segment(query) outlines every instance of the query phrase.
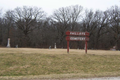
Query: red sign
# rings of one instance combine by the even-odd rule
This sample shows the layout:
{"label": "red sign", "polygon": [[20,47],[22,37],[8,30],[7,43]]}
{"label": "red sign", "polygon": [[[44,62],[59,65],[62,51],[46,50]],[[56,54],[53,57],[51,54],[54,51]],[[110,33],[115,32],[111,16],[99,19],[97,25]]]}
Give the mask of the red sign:
{"label": "red sign", "polygon": [[66,39],[67,41],[71,40],[69,41],[89,41],[89,38],[87,37],[71,37],[67,36]]}
{"label": "red sign", "polygon": [[[87,54],[87,41],[89,41],[89,37],[86,36],[90,36],[89,35],[89,32],[85,31],[87,32],[76,32],[68,31],[66,32],[67,38],[66,36],[67,44],[67,51],[69,54],[69,41],[85,41],[85,51]],[[69,37],[71,36],[79,36],[77,37]],[[85,36],[85,37],[78,37],[80,36]]]}
{"label": "red sign", "polygon": [[68,31],[67,30],[66,35],[70,35],[79,36],[89,36],[89,32],[76,32]]}

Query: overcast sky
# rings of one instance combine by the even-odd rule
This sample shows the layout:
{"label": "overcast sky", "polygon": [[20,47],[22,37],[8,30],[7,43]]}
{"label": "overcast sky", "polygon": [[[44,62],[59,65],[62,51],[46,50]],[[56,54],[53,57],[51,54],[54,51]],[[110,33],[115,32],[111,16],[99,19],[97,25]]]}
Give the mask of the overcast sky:
{"label": "overcast sky", "polygon": [[28,6],[33,6],[40,7],[49,15],[53,13],[53,11],[59,8],[73,5],[80,5],[84,7],[84,8],[96,10],[100,9],[98,10],[103,10],[103,11],[111,7],[111,6],[118,5],[119,7],[120,3],[120,0],[0,0],[0,9],[2,9],[2,11],[7,11],[5,10],[13,9],[17,7]]}

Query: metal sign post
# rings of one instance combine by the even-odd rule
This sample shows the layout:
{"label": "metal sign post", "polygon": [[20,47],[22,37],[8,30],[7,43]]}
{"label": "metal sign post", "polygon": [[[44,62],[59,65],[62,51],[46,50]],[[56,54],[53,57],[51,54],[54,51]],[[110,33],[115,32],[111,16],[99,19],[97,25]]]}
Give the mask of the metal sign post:
{"label": "metal sign post", "polygon": [[[89,36],[89,32],[74,32],[68,31],[66,32],[67,38],[66,36],[67,44],[67,53],[69,53],[69,41],[85,41],[85,53],[87,53],[87,42],[89,41],[89,37],[87,36]],[[84,37],[71,37],[73,36],[86,36]]]}

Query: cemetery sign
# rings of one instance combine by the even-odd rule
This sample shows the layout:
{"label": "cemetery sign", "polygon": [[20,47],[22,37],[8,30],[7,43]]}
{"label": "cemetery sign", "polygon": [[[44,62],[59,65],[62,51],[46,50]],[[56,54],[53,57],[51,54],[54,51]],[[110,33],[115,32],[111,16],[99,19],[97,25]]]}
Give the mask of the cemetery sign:
{"label": "cemetery sign", "polygon": [[[85,51],[87,54],[87,42],[89,41],[89,37],[87,36],[89,36],[89,32],[85,31],[87,32],[76,32],[68,31],[66,32],[67,38],[66,36],[67,44],[67,51],[69,54],[69,41],[85,41]],[[81,36],[82,36],[82,37],[78,37]],[[73,36],[74,36],[74,37],[73,38]],[[83,36],[84,36],[85,37],[83,37]]]}

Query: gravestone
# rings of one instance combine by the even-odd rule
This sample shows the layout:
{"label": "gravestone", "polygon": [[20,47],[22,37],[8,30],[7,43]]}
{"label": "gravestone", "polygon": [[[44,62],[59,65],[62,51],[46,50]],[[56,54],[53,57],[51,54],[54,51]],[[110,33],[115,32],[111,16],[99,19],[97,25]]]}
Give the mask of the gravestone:
{"label": "gravestone", "polygon": [[49,49],[51,49],[51,46],[49,46]]}
{"label": "gravestone", "polygon": [[18,45],[16,45],[16,48],[18,48]]}
{"label": "gravestone", "polygon": [[56,49],[56,42],[54,48]]}
{"label": "gravestone", "polygon": [[114,51],[116,51],[116,46],[112,46],[114,47],[109,49],[111,50]]}
{"label": "gravestone", "polygon": [[10,48],[10,38],[8,38],[8,40],[7,47]]}

